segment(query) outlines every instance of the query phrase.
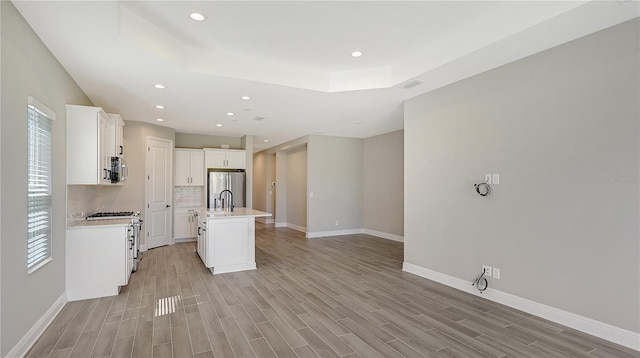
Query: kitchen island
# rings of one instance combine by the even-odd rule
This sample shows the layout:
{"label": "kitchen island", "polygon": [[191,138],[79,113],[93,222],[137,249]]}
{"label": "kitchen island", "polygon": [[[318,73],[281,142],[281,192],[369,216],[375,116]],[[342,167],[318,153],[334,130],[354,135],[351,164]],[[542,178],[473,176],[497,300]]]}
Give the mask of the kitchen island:
{"label": "kitchen island", "polygon": [[238,207],[231,211],[198,210],[197,252],[204,264],[214,274],[233,272],[256,269],[255,258],[255,217],[270,217],[270,213],[260,211],[242,207]]}

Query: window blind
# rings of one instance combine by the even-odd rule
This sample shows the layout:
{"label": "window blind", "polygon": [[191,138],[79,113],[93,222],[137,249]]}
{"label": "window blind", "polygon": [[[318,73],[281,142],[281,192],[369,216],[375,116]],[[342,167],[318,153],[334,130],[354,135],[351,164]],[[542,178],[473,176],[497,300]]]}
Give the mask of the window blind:
{"label": "window blind", "polygon": [[28,207],[27,230],[28,234],[27,251],[27,268],[29,272],[35,271],[51,259],[52,235],[52,188],[51,184],[52,170],[52,120],[56,118],[54,113],[31,97],[29,97],[28,110]]}

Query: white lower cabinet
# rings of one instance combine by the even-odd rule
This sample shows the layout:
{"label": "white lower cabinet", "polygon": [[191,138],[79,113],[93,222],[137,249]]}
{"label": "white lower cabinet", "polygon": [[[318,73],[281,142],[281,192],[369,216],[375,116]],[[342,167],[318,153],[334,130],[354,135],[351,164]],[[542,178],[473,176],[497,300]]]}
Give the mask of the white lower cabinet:
{"label": "white lower cabinet", "polygon": [[176,208],[174,214],[174,239],[191,239],[196,238],[197,234],[197,221],[194,209],[184,209]]}
{"label": "white lower cabinet", "polygon": [[117,295],[121,286],[127,285],[131,274],[133,253],[127,224],[121,225],[96,225],[71,228],[66,230],[66,292],[68,301],[72,301]]}
{"label": "white lower cabinet", "polygon": [[200,226],[201,238],[198,244],[200,255],[206,267],[211,268],[214,274],[255,269],[255,221],[253,217],[240,217],[238,218],[209,218],[205,227]]}
{"label": "white lower cabinet", "polygon": [[196,250],[201,259],[207,268],[209,266],[207,260],[206,251],[207,253],[206,246],[206,241],[207,237],[206,232],[206,216],[196,215],[197,223],[197,237]]}

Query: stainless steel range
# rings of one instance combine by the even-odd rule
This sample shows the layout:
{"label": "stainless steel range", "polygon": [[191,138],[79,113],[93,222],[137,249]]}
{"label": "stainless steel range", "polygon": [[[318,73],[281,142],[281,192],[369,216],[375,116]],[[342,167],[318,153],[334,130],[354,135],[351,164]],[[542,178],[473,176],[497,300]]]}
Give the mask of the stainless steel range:
{"label": "stainless steel range", "polygon": [[139,252],[139,246],[140,234],[142,230],[142,221],[139,216],[140,212],[126,211],[122,211],[120,212],[101,212],[90,215],[86,217],[86,220],[92,221],[103,220],[107,220],[126,219],[130,220],[128,227],[128,232],[130,245],[129,249],[132,253],[128,256],[131,261],[130,265],[134,273],[137,269],[138,263],[142,257],[142,253]]}
{"label": "stainless steel range", "polygon": [[123,211],[121,212],[100,212],[87,216],[86,219],[91,221],[98,220],[104,220],[123,219],[127,219],[139,216],[139,212],[134,213],[133,211]]}

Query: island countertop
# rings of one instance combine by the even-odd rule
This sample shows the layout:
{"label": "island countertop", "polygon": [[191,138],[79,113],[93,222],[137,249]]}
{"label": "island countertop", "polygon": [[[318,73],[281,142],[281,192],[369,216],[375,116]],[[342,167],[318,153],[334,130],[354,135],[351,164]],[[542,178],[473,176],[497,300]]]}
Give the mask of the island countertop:
{"label": "island countertop", "polygon": [[200,216],[202,214],[208,218],[221,219],[229,218],[248,217],[268,217],[273,215],[270,213],[252,209],[243,207],[237,207],[232,211],[216,211],[208,209],[201,210],[197,210],[197,212]]}

